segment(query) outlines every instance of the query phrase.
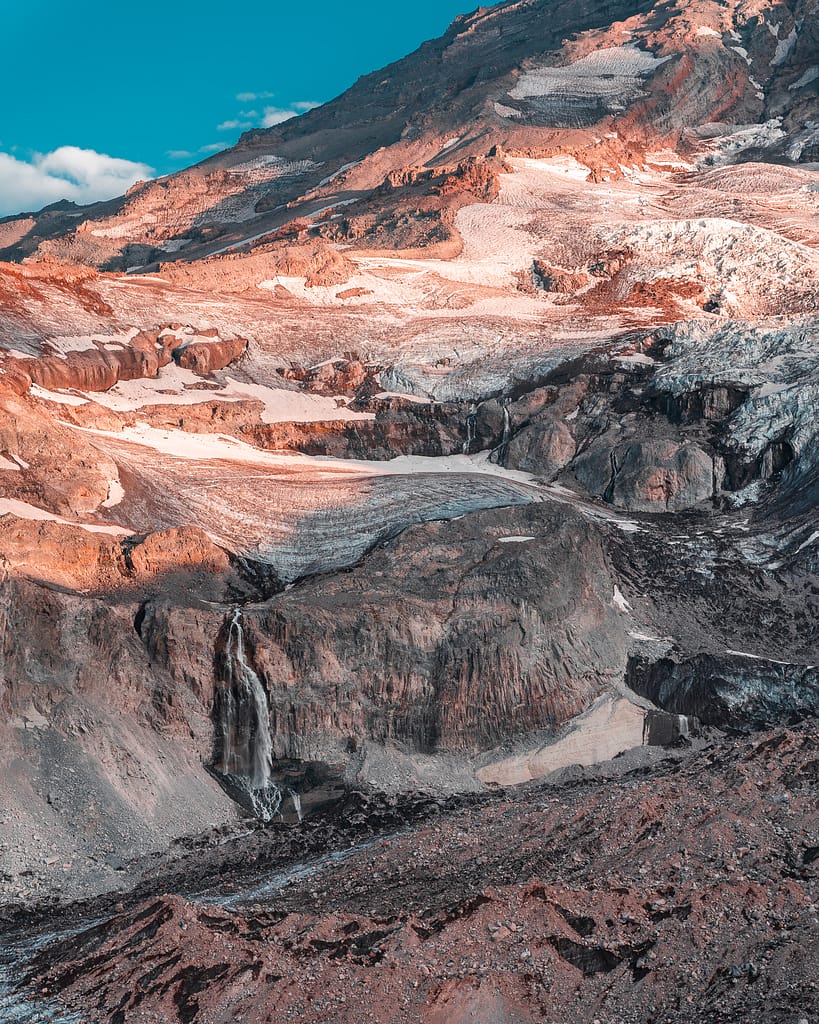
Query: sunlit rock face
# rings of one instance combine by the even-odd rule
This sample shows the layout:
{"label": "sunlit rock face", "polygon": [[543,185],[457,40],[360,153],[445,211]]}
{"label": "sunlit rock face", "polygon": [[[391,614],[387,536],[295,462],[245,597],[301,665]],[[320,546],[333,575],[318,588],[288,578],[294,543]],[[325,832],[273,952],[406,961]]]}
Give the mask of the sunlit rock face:
{"label": "sunlit rock face", "polygon": [[[84,210],[54,210],[0,225],[0,606],[4,630],[0,706],[0,799],[13,886],[46,893],[55,883],[46,871],[22,877],[29,853],[78,865],[65,884],[86,892],[112,883],[119,861],[240,813],[298,816],[296,776],[387,790],[479,791],[492,779],[537,777],[581,749],[617,754],[632,744],[651,705],[728,730],[815,715],[819,353],[819,209],[816,2],[579,3],[504,3],[458,19],[443,37],[291,124],[245,135],[238,146],[183,172]],[[598,744],[606,708],[614,725]]]}

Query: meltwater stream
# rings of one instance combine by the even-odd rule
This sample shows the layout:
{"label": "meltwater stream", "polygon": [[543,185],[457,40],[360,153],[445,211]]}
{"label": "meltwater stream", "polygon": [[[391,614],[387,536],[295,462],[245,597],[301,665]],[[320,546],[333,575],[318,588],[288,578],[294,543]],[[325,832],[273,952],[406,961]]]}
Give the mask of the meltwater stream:
{"label": "meltwater stream", "polygon": [[[215,768],[257,818],[269,822],[281,813],[283,801],[290,798],[297,819],[302,819],[300,796],[294,789],[278,787],[272,778],[272,742],[267,695],[263,685],[247,656],[241,609],[235,608],[228,622],[222,686],[218,689],[216,712],[219,748]],[[89,1019],[87,1015],[71,1013],[57,1003],[17,989],[29,966],[41,950],[102,922],[105,918],[81,921],[55,931],[27,930],[0,935],[0,1024],[81,1024]],[[193,899],[230,908],[271,897],[282,888],[317,871],[324,865],[347,857],[354,849],[333,853],[285,868],[264,879],[257,879],[245,889],[227,896],[205,893],[197,894]]]}
{"label": "meltwater stream", "polygon": [[70,937],[98,922],[91,920],[57,932],[45,932],[38,934],[25,933],[0,935],[0,1024],[81,1024],[88,1018],[68,1010],[55,1001],[39,998],[33,993],[17,991],[17,987],[28,966],[39,952],[53,942]]}
{"label": "meltwater stream", "polygon": [[[30,930],[0,935],[0,1024],[86,1024],[95,1018],[86,1012],[75,1012],[63,1007],[56,1001],[38,997],[37,993],[18,990],[18,986],[37,954],[50,945],[65,940],[93,927],[103,924],[106,919],[98,917],[80,921],[54,931],[40,931]],[[258,905],[273,899],[281,890],[318,872],[327,866],[339,863],[383,840],[381,835],[347,849],[333,851],[280,869],[267,876],[256,877],[245,886],[229,894],[214,893],[212,889],[182,893],[184,897],[196,903],[219,907],[227,911],[235,911],[248,904]]]}

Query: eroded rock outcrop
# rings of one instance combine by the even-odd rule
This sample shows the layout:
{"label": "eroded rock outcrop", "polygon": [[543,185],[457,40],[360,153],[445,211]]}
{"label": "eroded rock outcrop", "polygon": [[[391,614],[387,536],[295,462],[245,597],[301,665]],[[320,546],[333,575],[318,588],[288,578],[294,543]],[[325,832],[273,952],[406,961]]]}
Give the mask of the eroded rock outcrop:
{"label": "eroded rock outcrop", "polygon": [[[368,1019],[378,1024],[564,1023],[567,1005],[578,1024],[606,1019],[646,1024],[661,1014],[669,1022],[762,1020],[778,1024],[806,1018],[816,1004],[815,892],[817,853],[813,832],[817,742],[808,728],[770,733],[706,751],[684,762],[581,785],[537,787],[429,815],[390,836],[317,863],[307,876],[267,866],[290,829],[272,830],[250,838],[255,872],[228,847],[195,850],[190,870],[221,871],[221,882],[208,905],[173,895],[155,895],[43,950],[26,973],[26,983],[80,1011],[90,1004],[128,1024],[151,1018],[177,1023],[228,1013],[236,1019],[255,1020],[275,1012],[302,1024]],[[235,906],[237,890],[250,904]]]}
{"label": "eroded rock outcrop", "polygon": [[200,374],[205,374],[225,368],[239,358],[245,351],[247,347],[246,339],[238,337],[230,340],[198,341],[192,341],[174,350],[174,360],[180,367],[192,370]]}
{"label": "eroded rock outcrop", "polygon": [[96,510],[108,497],[111,481],[118,479],[118,471],[112,459],[92,445],[86,437],[58,423],[26,396],[5,397],[0,394],[0,451],[9,465],[0,475],[0,487],[4,496],[22,500],[61,514],[79,514]]}
{"label": "eroded rock outcrop", "polygon": [[630,659],[626,678],[633,689],[668,711],[696,716],[707,724],[734,731],[746,731],[785,721],[794,722],[819,715],[819,670],[813,665],[788,664],[746,654],[727,652],[719,656],[703,654],[684,659],[665,658],[652,662],[637,658]]}
{"label": "eroded rock outcrop", "polygon": [[603,442],[576,459],[573,465],[574,474],[589,492],[618,507],[633,511],[678,511],[693,507],[712,497],[715,492],[715,459],[696,444],[665,440],[635,440],[616,444],[609,449]]}
{"label": "eroded rock outcrop", "polygon": [[[261,607],[244,610],[246,646],[269,695],[274,752],[277,757],[347,762],[355,773],[360,749],[372,742],[424,754],[449,751],[476,752],[533,729],[554,729],[587,706],[607,682],[621,677],[626,664],[621,614],[611,600],[614,589],[598,531],[585,519],[560,506],[544,504],[512,511],[479,513],[459,522],[418,525],[372,553],[353,575],[309,581]],[[181,620],[172,608],[161,613],[173,635],[181,633]],[[173,654],[168,654],[167,669],[175,671]],[[432,574],[428,568],[431,556],[437,567]]]}

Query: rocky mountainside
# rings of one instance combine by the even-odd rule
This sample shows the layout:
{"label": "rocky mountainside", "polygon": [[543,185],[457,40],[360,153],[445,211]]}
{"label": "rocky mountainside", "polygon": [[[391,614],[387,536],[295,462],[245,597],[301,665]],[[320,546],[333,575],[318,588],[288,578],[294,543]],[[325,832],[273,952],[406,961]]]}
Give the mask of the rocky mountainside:
{"label": "rocky mountainside", "polygon": [[514,0],[459,18],[444,36],[299,119],[244,136],[237,146],[175,176],[137,185],[124,198],[82,209],[66,204],[0,222],[0,870],[6,897],[37,902],[128,887],[130,868],[182,838],[250,816],[296,822],[352,787],[383,793],[481,794],[660,743],[684,743],[814,720],[819,708],[819,18],[816,0],[580,3]]}

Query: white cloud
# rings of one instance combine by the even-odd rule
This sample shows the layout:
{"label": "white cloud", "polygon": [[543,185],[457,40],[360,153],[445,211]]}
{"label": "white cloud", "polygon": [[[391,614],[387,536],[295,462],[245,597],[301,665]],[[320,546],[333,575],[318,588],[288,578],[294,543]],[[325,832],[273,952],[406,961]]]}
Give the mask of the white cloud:
{"label": "white cloud", "polygon": [[217,131],[227,131],[246,130],[255,126],[250,122],[233,119],[231,120],[227,120],[217,125]]}
{"label": "white cloud", "polygon": [[192,159],[199,155],[211,154],[225,149],[225,144],[220,142],[208,144],[201,146],[195,151],[179,149],[180,150],[169,150],[166,154],[170,160],[185,160]]}
{"label": "white cloud", "polygon": [[63,146],[47,154],[35,154],[29,162],[0,151],[0,216],[38,209],[54,202],[65,199],[82,204],[113,198],[123,193],[138,180],[144,180],[153,176],[153,169],[147,165],[71,146]]}
{"label": "white cloud", "polygon": [[275,95],[271,92],[263,92],[259,93],[253,92],[244,92],[237,94],[236,99],[242,103],[254,102],[258,100],[272,99]]}
{"label": "white cloud", "polygon": [[261,126],[267,128],[272,127],[299,115],[320,105],[319,103],[311,101],[297,101],[288,108],[282,108],[269,106],[265,107],[262,118]]}

